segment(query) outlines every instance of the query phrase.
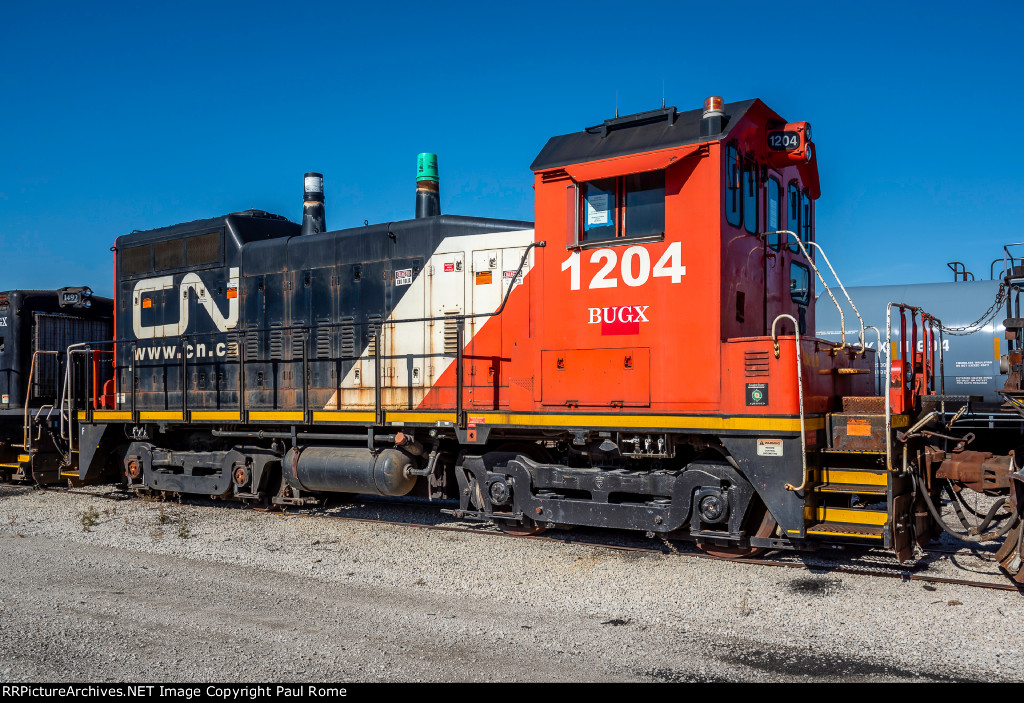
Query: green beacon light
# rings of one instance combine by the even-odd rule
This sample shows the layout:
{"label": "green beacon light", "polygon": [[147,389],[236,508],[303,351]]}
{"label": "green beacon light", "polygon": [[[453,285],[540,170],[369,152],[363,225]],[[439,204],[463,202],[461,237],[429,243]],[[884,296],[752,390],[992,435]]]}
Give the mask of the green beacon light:
{"label": "green beacon light", "polygon": [[437,154],[426,152],[418,155],[417,164],[416,218],[435,216],[441,214],[439,196],[439,175],[437,161]]}

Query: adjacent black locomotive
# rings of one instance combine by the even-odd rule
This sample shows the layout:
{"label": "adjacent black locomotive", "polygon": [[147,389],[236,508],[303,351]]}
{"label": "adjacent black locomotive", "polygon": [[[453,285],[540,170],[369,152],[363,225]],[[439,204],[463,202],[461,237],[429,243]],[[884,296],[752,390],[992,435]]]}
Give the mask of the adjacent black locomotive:
{"label": "adjacent black locomotive", "polygon": [[[67,450],[78,425],[61,408],[65,393],[82,398],[98,389],[86,389],[87,377],[85,369],[95,361],[101,375],[92,377],[99,384],[111,377],[111,349],[99,350],[113,334],[113,300],[92,295],[91,289],[85,286],[64,288],[55,291],[27,290],[0,292],[0,477],[26,480],[31,478],[40,483],[54,482],[63,476],[78,477],[77,470],[66,470],[73,464]],[[69,370],[67,351],[78,350]],[[106,364],[98,363],[105,356]]]}

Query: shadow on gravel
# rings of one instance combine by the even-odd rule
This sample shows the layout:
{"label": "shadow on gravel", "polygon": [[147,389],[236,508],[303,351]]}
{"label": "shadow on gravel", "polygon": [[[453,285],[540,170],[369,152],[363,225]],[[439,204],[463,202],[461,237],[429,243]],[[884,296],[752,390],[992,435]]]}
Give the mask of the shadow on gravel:
{"label": "shadow on gravel", "polygon": [[847,588],[839,578],[827,578],[801,577],[791,580],[786,584],[788,589],[795,594],[821,596],[831,595],[838,591]]}
{"label": "shadow on gravel", "polygon": [[812,653],[791,648],[781,648],[770,651],[751,649],[739,654],[726,657],[725,661],[741,666],[786,677],[827,680],[897,680],[939,682],[973,682],[977,680],[927,672],[918,672],[903,668],[876,663],[866,659],[847,657],[837,654]]}
{"label": "shadow on gravel", "polygon": [[0,484],[0,498],[21,495],[26,493],[35,489],[35,486],[27,485]]}

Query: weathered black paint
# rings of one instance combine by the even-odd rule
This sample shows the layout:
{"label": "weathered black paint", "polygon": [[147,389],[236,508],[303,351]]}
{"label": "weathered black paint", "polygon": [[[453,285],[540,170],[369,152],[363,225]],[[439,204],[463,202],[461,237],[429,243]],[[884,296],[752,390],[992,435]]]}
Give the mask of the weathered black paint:
{"label": "weathered black paint", "polygon": [[[239,410],[239,368],[244,366],[245,409],[289,411],[323,407],[369,343],[375,324],[386,320],[408,288],[392,285],[395,270],[412,269],[413,276],[422,275],[424,266],[443,238],[531,228],[528,222],[455,216],[431,217],[302,236],[294,223],[253,211],[119,237],[118,250],[220,231],[224,235],[223,257],[218,264],[124,274],[119,266],[118,322],[120,389],[129,407],[134,378],[136,411]],[[153,307],[143,310],[143,326],[177,322],[183,305],[189,305],[189,325],[183,336],[137,340],[132,321],[133,295],[139,280],[163,276],[174,277],[169,289],[149,294]],[[238,267],[239,319],[235,328],[219,333],[190,288],[181,293],[181,281],[189,272],[198,275],[222,312],[228,311],[227,287],[231,267]],[[303,398],[303,375],[308,375],[310,398]],[[187,398],[182,398],[182,373],[187,373]]]}

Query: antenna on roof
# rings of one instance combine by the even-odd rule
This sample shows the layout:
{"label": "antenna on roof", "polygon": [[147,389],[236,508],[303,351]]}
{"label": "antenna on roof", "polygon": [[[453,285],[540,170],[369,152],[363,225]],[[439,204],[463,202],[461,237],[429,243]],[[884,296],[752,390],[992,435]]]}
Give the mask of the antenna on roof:
{"label": "antenna on roof", "polygon": [[661,106],[664,110],[665,106],[665,80],[663,77],[663,91],[662,102]]}
{"label": "antenna on roof", "polygon": [[618,98],[619,92],[617,88],[616,92],[615,107],[615,117],[617,118],[619,117],[618,100]]}

